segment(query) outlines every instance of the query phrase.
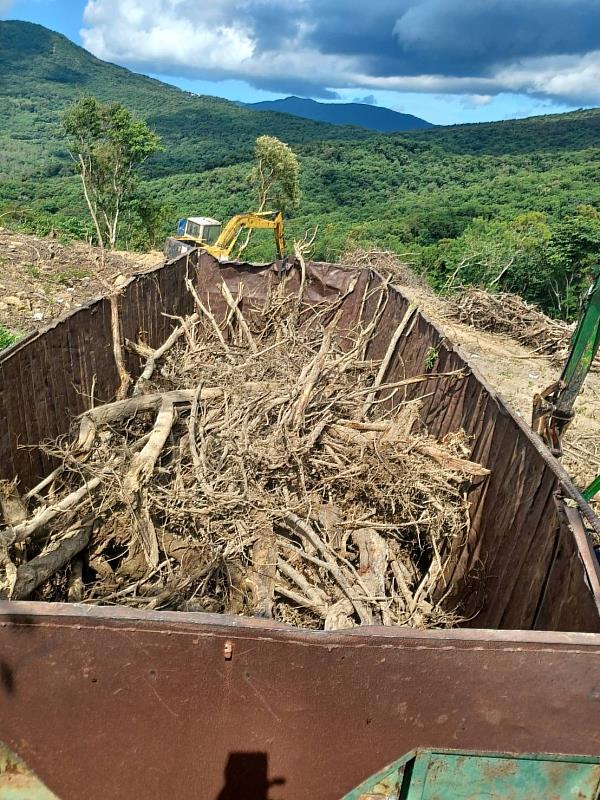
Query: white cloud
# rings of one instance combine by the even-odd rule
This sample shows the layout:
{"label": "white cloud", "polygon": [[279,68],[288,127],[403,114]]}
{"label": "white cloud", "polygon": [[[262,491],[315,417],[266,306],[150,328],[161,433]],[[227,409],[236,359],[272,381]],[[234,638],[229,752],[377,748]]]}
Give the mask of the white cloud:
{"label": "white cloud", "polygon": [[4,15],[10,8],[13,4],[13,0],[0,0],[0,15]]}
{"label": "white cloud", "polygon": [[485,94],[473,94],[468,96],[468,101],[474,106],[479,107],[489,105],[493,99],[493,95]]}
{"label": "white cloud", "polygon": [[[374,49],[371,54],[351,45],[343,34],[348,23],[344,0],[159,0],[87,0],[81,37],[85,47],[101,58],[145,71],[180,77],[214,80],[243,79],[256,87],[315,96],[326,96],[326,90],[349,89],[461,94],[474,106],[488,105],[496,93],[515,92],[558,98],[577,104],[600,104],[600,49],[576,55],[513,56],[508,61],[483,64],[480,57],[479,68],[461,70],[435,62],[443,48],[434,41],[429,59],[409,60],[394,35],[393,16],[388,31],[380,20],[377,30],[389,49],[380,63]],[[402,0],[403,5],[431,9],[446,7],[440,0]],[[334,21],[331,34],[318,27],[327,16]],[[400,1],[378,0],[373,7],[398,6]],[[558,6],[567,0],[546,0]],[[465,58],[474,53],[465,45]],[[8,0],[0,0],[1,10]],[[442,36],[443,25],[435,36]]]}
{"label": "white cloud", "polygon": [[238,74],[245,69],[244,63],[253,56],[254,43],[240,24],[220,22],[211,11],[222,9],[227,3],[208,2],[200,12],[190,15],[180,0],[89,0],[84,11],[84,26],[81,35],[84,46],[100,58],[176,74],[209,74],[213,71]]}
{"label": "white cloud", "polygon": [[600,49],[578,56],[554,56],[523,60],[500,71],[497,76],[498,81],[512,91],[532,93],[591,104],[600,103]]}
{"label": "white cloud", "polygon": [[[205,0],[201,8],[192,0],[88,0],[84,13],[84,27],[81,31],[82,44],[99,58],[152,72],[176,76],[217,80],[239,78],[264,86],[287,83],[316,88],[339,82],[340,75],[349,74],[353,60],[336,55],[323,55],[302,46],[302,34],[307,31],[300,28],[296,37],[280,49],[267,51],[259,48],[249,20],[239,16],[239,0]],[[275,6],[282,0],[269,0]],[[293,0],[300,4],[306,0]]]}

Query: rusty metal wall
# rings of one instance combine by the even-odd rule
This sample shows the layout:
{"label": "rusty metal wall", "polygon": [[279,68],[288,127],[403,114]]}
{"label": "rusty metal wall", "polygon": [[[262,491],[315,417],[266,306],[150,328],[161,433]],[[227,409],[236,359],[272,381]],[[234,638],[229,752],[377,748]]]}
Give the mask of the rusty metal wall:
{"label": "rusty metal wall", "polygon": [[[423,373],[432,347],[438,353],[435,372],[462,371],[462,377],[441,378],[407,387],[404,398],[421,398],[421,416],[431,433],[440,436],[462,428],[473,437],[473,457],[492,470],[491,478],[470,493],[472,526],[468,542],[457,542],[446,581],[453,588],[447,602],[459,605],[475,627],[600,632],[600,585],[597,565],[584,527],[600,529],[600,525],[555,459],[474,370],[462,355],[424,315],[417,312],[399,342],[387,379],[394,380]],[[19,477],[27,487],[46,472],[50,464],[37,445],[42,441],[66,431],[73,416],[88,408],[93,386],[96,403],[111,399],[118,383],[112,351],[109,302],[100,299],[0,355],[0,478]],[[243,281],[245,301],[264,298],[269,288],[281,280],[274,266],[221,265],[203,254],[196,274],[184,258],[131,280],[118,300],[124,336],[134,340],[137,330],[144,330],[151,345],[161,344],[174,321],[164,314],[181,315],[191,312],[193,303],[185,287],[186,273],[195,277],[199,292],[207,297],[217,318],[225,311],[218,285],[224,278],[234,292]],[[337,327],[341,337],[359,321],[370,320],[379,309],[383,312],[368,354],[380,359],[409,305],[396,289],[388,288],[385,305],[380,303],[381,279],[374,272],[313,263],[308,268],[305,298],[311,303],[338,297],[342,314]],[[300,275],[291,273],[289,289],[297,288]],[[129,359],[129,369],[137,371],[136,359]],[[576,507],[569,508],[564,499],[572,500]]]}
{"label": "rusty metal wall", "polygon": [[[472,527],[468,542],[458,543],[445,581],[452,589],[448,603],[458,602],[473,626],[487,628],[600,631],[598,565],[583,527],[600,532],[600,522],[582,499],[566,473],[541,442],[475,370],[464,356],[425,315],[418,313],[401,338],[385,380],[392,381],[427,372],[426,357],[434,349],[437,355],[434,371],[442,374],[461,370],[465,377],[449,377],[408,387],[402,399],[422,398],[420,415],[429,433],[440,437],[463,428],[473,439],[472,459],[491,469],[491,477],[470,493]],[[396,328],[408,310],[408,302],[396,293],[388,302],[379,326],[380,333],[368,355],[381,359]],[[371,288],[381,280],[371,272],[368,281]],[[368,320],[371,310],[368,306],[363,313]],[[371,307],[378,296],[372,292]],[[579,507],[570,510],[568,501]]]}
{"label": "rusty metal wall", "polygon": [[62,800],[114,800],[134,797],[152,800],[337,800],[368,776],[416,746],[495,751],[600,754],[598,715],[600,692],[600,636],[585,634],[507,633],[488,631],[420,632],[378,628],[347,633],[300,632],[264,622],[199,615],[20,603],[0,604],[0,736]]}
{"label": "rusty metal wall", "polygon": [[[11,479],[18,475],[23,486],[31,486],[48,471],[50,463],[36,445],[66,432],[73,417],[89,408],[92,391],[97,404],[113,398],[119,382],[113,354],[110,302],[103,298],[93,301],[42,330],[31,334],[0,354],[0,478]],[[163,314],[184,315],[193,311],[193,300],[184,286],[188,265],[184,259],[160,268],[131,279],[118,297],[119,314],[124,337],[134,340],[138,329],[146,332],[148,342],[157,346],[166,338],[174,322]],[[135,374],[139,361],[126,353],[127,367]]]}

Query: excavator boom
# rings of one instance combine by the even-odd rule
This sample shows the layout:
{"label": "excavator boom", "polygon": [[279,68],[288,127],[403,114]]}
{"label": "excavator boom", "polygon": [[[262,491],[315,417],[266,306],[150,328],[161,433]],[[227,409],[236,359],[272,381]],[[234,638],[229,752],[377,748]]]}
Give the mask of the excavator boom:
{"label": "excavator boom", "polygon": [[568,414],[572,412],[574,403],[582,388],[584,382],[598,351],[600,344],[600,272],[595,283],[590,290],[583,315],[573,337],[570,353],[560,378],[560,382],[564,385],[564,389],[560,391],[557,398],[556,409],[559,414]]}
{"label": "excavator boom", "polygon": [[[568,427],[574,415],[574,405],[600,348],[600,269],[594,283],[590,288],[582,314],[572,338],[570,350],[559,380],[550,386],[543,393],[534,395],[532,425],[534,429],[543,439],[557,457],[562,456],[562,435]],[[584,493],[585,499],[591,499],[600,489],[600,475]]]}
{"label": "excavator boom", "polygon": [[214,246],[205,248],[218,258],[225,258],[229,257],[243,229],[272,229],[275,235],[277,259],[283,258],[285,246],[282,212],[250,212],[237,215],[230,219],[223,229]]}

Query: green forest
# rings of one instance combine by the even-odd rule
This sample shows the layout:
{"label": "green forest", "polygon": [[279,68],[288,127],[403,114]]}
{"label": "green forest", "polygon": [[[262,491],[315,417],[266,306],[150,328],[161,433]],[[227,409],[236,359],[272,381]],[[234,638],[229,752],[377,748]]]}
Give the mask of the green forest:
{"label": "green forest", "polygon": [[[52,230],[64,237],[94,237],[79,183],[61,126],[63,111],[84,95],[125,104],[161,136],[163,149],[144,162],[134,195],[124,206],[118,246],[129,249],[159,248],[182,215],[206,215],[223,220],[240,211],[252,210],[255,200],[247,177],[252,168],[254,142],[259,135],[274,135],[290,145],[300,160],[301,203],[286,219],[288,240],[318,228],[313,257],[335,261],[355,246],[388,248],[398,253],[440,291],[451,291],[460,285],[477,284],[520,293],[556,316],[572,320],[591,276],[600,248],[600,109],[489,124],[453,126],[398,134],[378,134],[359,128],[333,126],[283,114],[257,112],[217,98],[197,96],[99,60],[59,35],[29,23],[0,21],[0,223],[43,235]],[[257,235],[249,256],[268,259],[273,251],[271,239]]]}

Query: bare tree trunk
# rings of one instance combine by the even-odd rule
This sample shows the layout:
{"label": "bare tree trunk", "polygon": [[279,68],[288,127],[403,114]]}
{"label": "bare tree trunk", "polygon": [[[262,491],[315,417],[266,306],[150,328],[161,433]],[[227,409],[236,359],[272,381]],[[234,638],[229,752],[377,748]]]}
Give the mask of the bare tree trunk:
{"label": "bare tree trunk", "polygon": [[101,253],[102,262],[104,262],[104,239],[102,235],[96,211],[91,201],[87,186],[86,179],[88,172],[83,156],[79,153],[80,175],[82,182],[85,199],[91,216],[95,226]]}
{"label": "bare tree trunk", "polygon": [[[259,213],[265,210],[270,186],[269,178],[265,177],[262,167],[262,162],[260,160],[257,168],[260,178],[260,186],[258,192],[259,196],[259,200],[257,212]],[[237,251],[237,259],[240,259],[242,255],[247,248],[252,238],[253,230],[249,229],[247,232],[245,240],[242,245],[240,245]]]}
{"label": "bare tree trunk", "polygon": [[119,164],[117,163],[114,168],[113,177],[113,188],[115,199],[115,208],[113,218],[109,225],[110,235],[110,245],[111,249],[114,249],[116,245],[118,225],[120,210],[120,203],[122,196],[122,190],[120,190],[117,184],[117,175],[119,168]]}

